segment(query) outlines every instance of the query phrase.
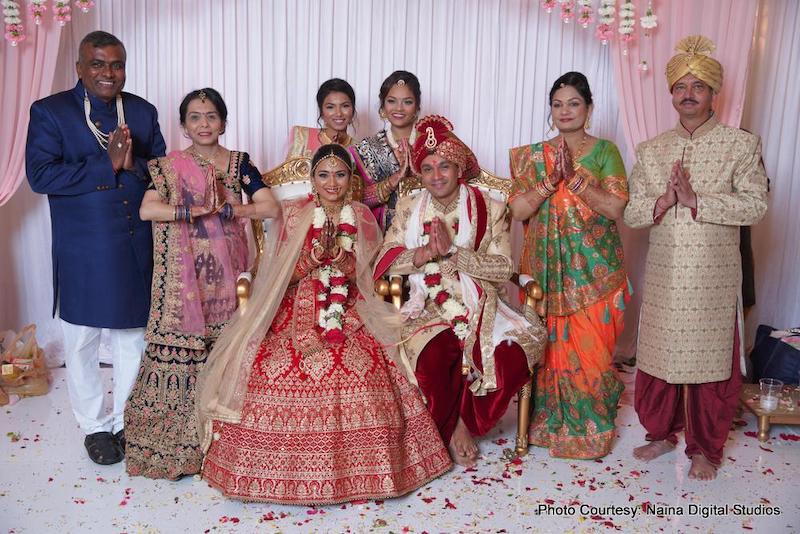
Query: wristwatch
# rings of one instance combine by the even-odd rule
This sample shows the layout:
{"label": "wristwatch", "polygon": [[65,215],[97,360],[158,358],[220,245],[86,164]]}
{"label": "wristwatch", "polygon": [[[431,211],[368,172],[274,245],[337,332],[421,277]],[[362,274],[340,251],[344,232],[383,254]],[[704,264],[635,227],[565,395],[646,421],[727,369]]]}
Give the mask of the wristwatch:
{"label": "wristwatch", "polygon": [[451,244],[451,245],[447,252],[444,256],[441,257],[444,259],[448,259],[452,257],[458,250],[458,249],[455,244]]}

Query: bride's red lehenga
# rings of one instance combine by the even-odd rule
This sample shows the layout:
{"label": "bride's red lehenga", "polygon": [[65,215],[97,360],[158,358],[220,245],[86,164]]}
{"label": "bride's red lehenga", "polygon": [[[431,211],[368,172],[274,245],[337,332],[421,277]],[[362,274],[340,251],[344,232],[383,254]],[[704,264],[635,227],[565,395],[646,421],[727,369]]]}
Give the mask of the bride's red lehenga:
{"label": "bride's red lehenga", "polygon": [[[343,322],[344,343],[327,344],[317,323],[318,312],[314,271],[308,260],[312,248],[307,238],[284,298],[252,364],[239,424],[213,422],[213,439],[204,461],[203,477],[229,497],[251,501],[264,501],[292,504],[329,504],[360,499],[381,499],[406,494],[447,471],[453,464],[417,389],[405,378],[361,321],[354,302],[361,297],[355,283],[350,283]],[[355,266],[352,259],[340,268],[351,278]]]}

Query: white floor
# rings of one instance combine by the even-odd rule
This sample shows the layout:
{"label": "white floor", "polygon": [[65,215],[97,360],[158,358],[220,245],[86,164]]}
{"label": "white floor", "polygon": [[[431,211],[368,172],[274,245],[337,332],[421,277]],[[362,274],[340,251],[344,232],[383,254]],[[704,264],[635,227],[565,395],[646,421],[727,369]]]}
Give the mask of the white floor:
{"label": "white floor", "polygon": [[[0,530],[11,533],[142,532],[378,532],[382,533],[487,532],[742,532],[800,532],[800,446],[797,427],[775,426],[769,443],[757,442],[754,416],[745,413],[738,429],[730,434],[725,462],[715,482],[700,482],[687,479],[688,462],[681,448],[647,465],[631,458],[631,449],[642,442],[644,434],[632,408],[632,369],[625,368],[626,390],[618,419],[619,439],[611,455],[595,462],[550,459],[542,449],[533,449],[523,461],[507,462],[503,452],[513,444],[515,406],[511,408],[498,429],[479,443],[484,455],[477,469],[458,468],[411,495],[399,499],[314,508],[233,502],[225,499],[199,479],[189,477],[176,483],[127,477],[123,464],[105,467],[93,464],[83,451],[83,438],[69,408],[62,368],[54,371],[53,389],[48,396],[24,399],[0,410]],[[645,503],[671,509],[644,514]],[[550,505],[550,512],[536,513]]]}

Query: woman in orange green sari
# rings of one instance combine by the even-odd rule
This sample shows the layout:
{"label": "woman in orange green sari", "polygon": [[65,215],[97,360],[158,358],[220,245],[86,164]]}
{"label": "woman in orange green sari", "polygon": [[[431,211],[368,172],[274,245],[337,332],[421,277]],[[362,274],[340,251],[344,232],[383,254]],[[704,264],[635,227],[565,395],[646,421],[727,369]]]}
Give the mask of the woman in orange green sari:
{"label": "woman in orange green sari", "polygon": [[530,444],[549,448],[551,456],[582,459],[599,458],[609,453],[614,439],[617,405],[623,386],[612,366],[613,349],[623,326],[623,312],[631,291],[624,268],[622,246],[615,220],[620,220],[629,196],[624,167],[616,145],[586,134],[592,109],[591,92],[585,75],[570,71],[557,79],[549,94],[552,119],[560,134],[551,140],[510,149],[513,184],[509,203],[512,216],[524,223],[525,235],[519,273],[531,275],[543,288],[549,341],[542,366],[537,370],[533,413],[529,436]]}

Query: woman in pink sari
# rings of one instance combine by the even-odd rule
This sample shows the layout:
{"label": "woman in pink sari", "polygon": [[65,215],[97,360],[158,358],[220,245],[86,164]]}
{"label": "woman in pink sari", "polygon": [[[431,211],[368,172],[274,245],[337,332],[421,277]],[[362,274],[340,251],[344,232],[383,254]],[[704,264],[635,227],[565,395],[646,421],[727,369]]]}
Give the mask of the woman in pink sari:
{"label": "woman in pink sari", "polygon": [[[197,436],[194,400],[195,381],[214,342],[236,308],[236,279],[247,267],[246,219],[275,217],[281,209],[246,153],[228,150],[218,143],[226,125],[227,107],[218,92],[210,88],[190,92],[180,105],[180,122],[192,144],[186,150],[173,152],[149,163],[152,185],[145,195],[140,208],[141,219],[153,221],[154,259],[151,308],[145,338],[148,343],[137,380],[125,409],[127,471],[131,475],[173,479],[200,471],[202,457]],[[253,200],[248,205],[241,204],[242,190]]]}

